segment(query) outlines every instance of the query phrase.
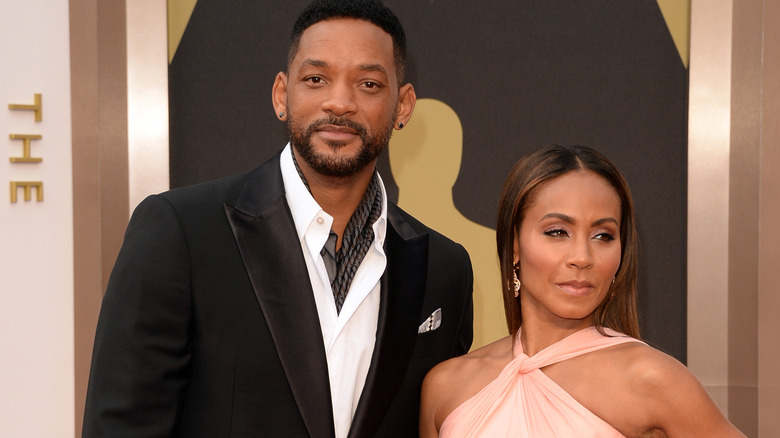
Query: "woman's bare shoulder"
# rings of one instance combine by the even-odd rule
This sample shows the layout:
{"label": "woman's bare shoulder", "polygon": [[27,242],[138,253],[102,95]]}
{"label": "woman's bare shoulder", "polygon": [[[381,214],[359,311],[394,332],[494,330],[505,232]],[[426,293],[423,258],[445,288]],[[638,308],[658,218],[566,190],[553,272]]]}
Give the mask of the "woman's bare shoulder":
{"label": "woman's bare shoulder", "polygon": [[437,431],[446,416],[461,404],[476,394],[499,375],[501,371],[512,358],[512,337],[506,337],[501,339],[462,356],[456,357],[443,362],[434,367],[425,377],[422,390],[421,421],[428,421],[434,424]]}
{"label": "woman's bare shoulder", "polygon": [[440,363],[433,368],[424,379],[431,384],[443,383],[449,386],[454,381],[459,381],[461,376],[474,377],[475,371],[498,365],[503,361],[508,362],[507,359],[511,360],[511,352],[512,344],[511,337],[506,337],[461,356],[455,357]]}
{"label": "woman's bare shoulder", "polygon": [[621,388],[630,388],[629,392],[624,389],[619,392],[630,395],[646,401],[667,399],[669,393],[692,386],[696,387],[700,386],[693,374],[680,362],[673,357],[647,344],[631,342],[617,345],[600,351],[594,357],[594,363],[603,364],[602,370],[604,379],[609,376],[610,387]]}
{"label": "woman's bare shoulder", "polygon": [[661,430],[669,437],[680,436],[743,436],[724,417],[693,373],[676,358],[646,344],[631,343],[617,346],[607,353],[615,356],[616,374],[623,374],[617,379],[623,381],[622,386],[627,389],[623,394],[632,399],[625,402],[641,408],[634,413],[642,413],[633,419],[644,424],[643,430]]}
{"label": "woman's bare shoulder", "polygon": [[686,366],[675,358],[653,347],[643,343],[627,343],[614,348],[612,353],[621,358],[618,360],[627,377],[639,387],[645,386],[648,391],[656,392],[666,387],[674,387],[681,383],[697,383],[696,379]]}

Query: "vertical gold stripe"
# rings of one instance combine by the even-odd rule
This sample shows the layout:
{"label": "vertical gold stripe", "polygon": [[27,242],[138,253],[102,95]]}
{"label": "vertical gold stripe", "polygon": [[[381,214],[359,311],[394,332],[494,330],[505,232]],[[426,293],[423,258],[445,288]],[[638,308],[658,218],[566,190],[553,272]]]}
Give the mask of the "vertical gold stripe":
{"label": "vertical gold stripe", "polygon": [[168,63],[172,61],[196,4],[198,0],[168,0]]}
{"label": "vertical gold stripe", "polygon": [[691,4],[690,0],[657,0],[657,1],[676,46],[679,54],[684,65],[688,68],[689,60],[690,32],[690,24]]}

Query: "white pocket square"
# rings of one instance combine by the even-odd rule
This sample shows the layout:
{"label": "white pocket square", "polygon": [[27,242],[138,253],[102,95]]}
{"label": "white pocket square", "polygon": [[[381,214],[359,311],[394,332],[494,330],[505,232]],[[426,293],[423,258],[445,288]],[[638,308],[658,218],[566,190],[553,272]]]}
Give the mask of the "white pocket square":
{"label": "white pocket square", "polygon": [[438,329],[440,327],[442,319],[441,314],[441,308],[437,308],[418,328],[418,333],[424,333]]}

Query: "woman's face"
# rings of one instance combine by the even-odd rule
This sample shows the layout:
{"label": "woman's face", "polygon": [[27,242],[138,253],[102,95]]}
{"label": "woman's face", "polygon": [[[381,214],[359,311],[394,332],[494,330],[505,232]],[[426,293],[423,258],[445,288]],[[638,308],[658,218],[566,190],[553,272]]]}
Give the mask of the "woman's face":
{"label": "woman's face", "polygon": [[537,188],[532,204],[526,210],[514,243],[514,261],[520,264],[522,318],[524,322],[535,319],[564,324],[570,327],[585,327],[591,325],[594,310],[604,299],[619,267],[621,258],[620,226],[621,216],[621,201],[616,191],[604,178],[590,171],[572,171],[542,184]]}

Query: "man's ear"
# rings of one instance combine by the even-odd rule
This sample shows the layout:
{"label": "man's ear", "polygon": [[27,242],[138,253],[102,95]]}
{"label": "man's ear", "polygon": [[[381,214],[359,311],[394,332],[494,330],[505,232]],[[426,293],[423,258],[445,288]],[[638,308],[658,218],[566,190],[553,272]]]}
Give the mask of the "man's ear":
{"label": "man's ear", "polygon": [[272,103],[276,116],[281,120],[286,120],[288,115],[287,104],[287,88],[288,78],[284,72],[279,72],[276,77],[272,90]]}
{"label": "man's ear", "polygon": [[402,129],[403,126],[407,124],[413,112],[417,100],[414,88],[409,82],[399,89],[399,97],[396,112],[396,117],[394,125],[394,129]]}

